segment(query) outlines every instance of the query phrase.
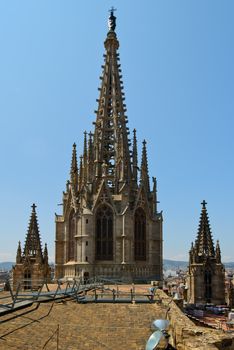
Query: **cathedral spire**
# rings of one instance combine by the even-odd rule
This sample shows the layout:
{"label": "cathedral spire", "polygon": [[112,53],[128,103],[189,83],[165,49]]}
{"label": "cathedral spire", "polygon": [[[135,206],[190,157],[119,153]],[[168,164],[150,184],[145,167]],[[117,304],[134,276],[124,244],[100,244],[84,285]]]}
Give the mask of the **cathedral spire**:
{"label": "cathedral spire", "polygon": [[36,206],[34,203],[32,206],[32,211],[31,215],[27,234],[25,244],[24,251],[24,255],[35,257],[39,254],[41,257],[42,255],[41,243],[37,219],[36,210]]}
{"label": "cathedral spire", "polygon": [[143,143],[142,154],[141,167],[141,171],[140,178],[141,184],[143,184],[144,185],[147,192],[151,191],[150,190],[149,180],[148,169],[147,148],[146,150],[146,142],[144,139]]}
{"label": "cathedral spire", "polygon": [[119,55],[117,51],[119,47],[119,42],[115,33],[116,19],[113,13],[114,9],[111,9],[109,20],[109,30],[104,45],[107,53],[104,55],[105,61],[103,68],[102,76],[100,77],[101,81],[100,93],[98,101],[98,108],[96,112],[97,115],[95,124],[94,139],[95,169],[96,178],[101,180],[102,174],[102,166],[105,162],[107,170],[107,181],[114,193],[118,191],[118,182],[127,183],[132,180],[132,175],[130,153],[129,146],[130,142],[128,138],[129,132],[127,125],[127,118],[125,114],[126,110],[124,102],[123,84],[119,61]]}
{"label": "cathedral spire", "polygon": [[210,227],[208,215],[206,207],[206,203],[204,199],[202,203],[202,208],[199,225],[197,237],[195,245],[196,252],[198,256],[215,256],[214,246]]}

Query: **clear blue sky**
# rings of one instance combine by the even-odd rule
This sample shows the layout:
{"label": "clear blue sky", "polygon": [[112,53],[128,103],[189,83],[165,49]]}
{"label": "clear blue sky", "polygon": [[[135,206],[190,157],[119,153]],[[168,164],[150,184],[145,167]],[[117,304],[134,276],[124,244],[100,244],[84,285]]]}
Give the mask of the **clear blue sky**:
{"label": "clear blue sky", "polygon": [[218,1],[214,0],[182,0],[112,1],[42,0],[0,1],[0,158],[1,162],[0,183],[0,232],[1,236],[0,261],[15,260],[18,239],[24,241],[27,229],[32,203],[36,202],[42,242],[48,241],[50,260],[54,260],[54,212],[59,213],[62,195],[69,172],[73,142],[77,142],[79,151],[82,147],[83,131],[92,129],[97,104],[99,80],[104,50],[103,44],[107,31],[108,10],[113,4],[117,9],[117,34],[120,41],[120,52],[130,129],[137,128],[139,144],[145,137],[148,142],[148,151],[150,176],[157,176],[159,208],[164,214],[164,258],[186,259],[191,242],[195,240],[201,208],[200,201],[206,199],[214,240],[219,238],[224,262],[234,260],[233,182],[234,178],[234,123],[233,119],[234,103],[234,26],[233,22],[234,4],[233,0]]}

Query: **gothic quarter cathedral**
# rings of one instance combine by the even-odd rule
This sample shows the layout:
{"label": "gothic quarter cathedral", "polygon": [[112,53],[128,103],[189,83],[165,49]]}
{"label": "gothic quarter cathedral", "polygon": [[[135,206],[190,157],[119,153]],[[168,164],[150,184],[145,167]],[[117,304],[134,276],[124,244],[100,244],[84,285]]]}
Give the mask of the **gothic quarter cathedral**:
{"label": "gothic quarter cathedral", "polygon": [[60,278],[89,277],[100,276],[107,278],[115,278],[132,281],[162,280],[162,213],[157,211],[157,183],[154,177],[152,181],[152,189],[149,181],[146,141],[143,141],[140,164],[138,166],[138,155],[136,129],[133,130],[133,136],[131,141],[126,113],[126,109],[118,51],[119,45],[115,30],[116,24],[116,18],[111,10],[109,20],[109,30],[104,44],[105,48],[104,62],[99,91],[98,106],[93,131],[89,133],[84,132],[84,141],[83,150],[78,167],[77,161],[76,144],[73,145],[70,177],[63,195],[63,210],[62,215],[56,215],[55,262],[55,278]]}

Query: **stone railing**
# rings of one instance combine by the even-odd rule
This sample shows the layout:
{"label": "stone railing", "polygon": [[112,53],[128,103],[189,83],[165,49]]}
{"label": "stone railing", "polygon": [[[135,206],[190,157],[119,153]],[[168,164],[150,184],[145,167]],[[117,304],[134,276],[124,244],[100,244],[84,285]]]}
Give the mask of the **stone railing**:
{"label": "stone railing", "polygon": [[234,333],[233,335],[225,333],[221,330],[210,329],[203,327],[196,326],[180,309],[172,299],[161,290],[157,290],[157,295],[162,301],[162,305],[165,309],[165,317],[170,321],[170,325],[169,334],[171,335],[170,342],[177,350],[212,350],[217,349],[234,350]]}

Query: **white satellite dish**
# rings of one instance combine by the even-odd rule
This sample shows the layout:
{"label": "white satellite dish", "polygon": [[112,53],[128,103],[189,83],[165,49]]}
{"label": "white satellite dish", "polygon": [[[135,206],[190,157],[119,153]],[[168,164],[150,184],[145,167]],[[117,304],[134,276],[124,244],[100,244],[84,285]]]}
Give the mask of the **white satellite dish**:
{"label": "white satellite dish", "polygon": [[154,350],[160,341],[162,337],[166,337],[165,338],[169,337],[167,332],[166,329],[167,329],[169,325],[169,321],[168,320],[160,319],[152,322],[152,329],[156,330],[152,333],[147,342],[145,350]]}
{"label": "white satellite dish", "polygon": [[162,331],[167,329],[169,325],[169,321],[167,321],[169,320],[159,319],[152,322],[152,327],[153,329]]}
{"label": "white satellite dish", "polygon": [[154,332],[149,338],[147,342],[145,350],[151,350],[155,349],[156,345],[157,346],[163,335],[161,331],[159,330],[158,330]]}

